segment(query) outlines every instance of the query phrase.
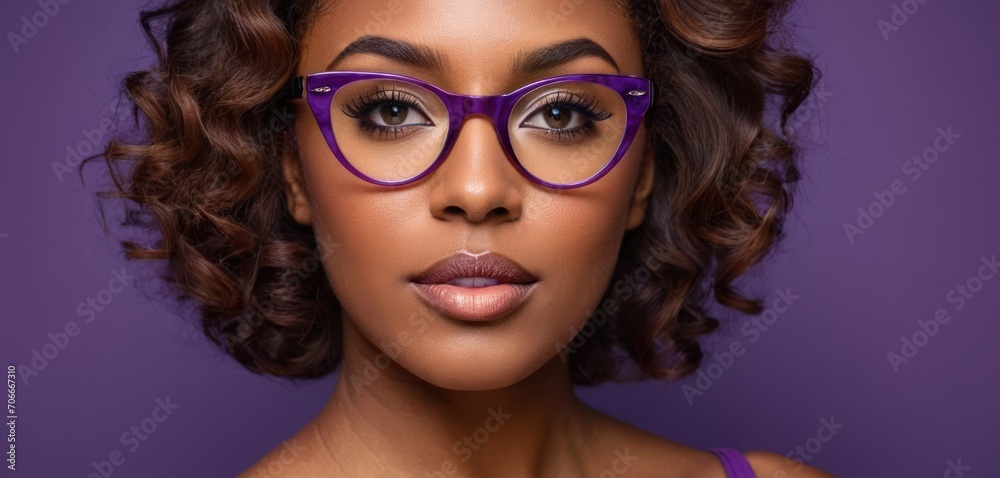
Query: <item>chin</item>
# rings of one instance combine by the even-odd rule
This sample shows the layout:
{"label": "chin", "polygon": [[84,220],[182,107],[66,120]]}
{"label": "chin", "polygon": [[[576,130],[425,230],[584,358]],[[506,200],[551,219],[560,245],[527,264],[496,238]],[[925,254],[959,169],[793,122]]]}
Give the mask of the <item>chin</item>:
{"label": "chin", "polygon": [[400,359],[399,365],[417,377],[439,388],[460,391],[484,391],[502,389],[518,383],[540,369],[545,364],[545,358],[526,357],[523,350],[513,344],[511,348],[494,348],[492,353],[484,354],[483,349],[465,351],[447,350],[431,347],[421,349],[420,355],[412,355]]}

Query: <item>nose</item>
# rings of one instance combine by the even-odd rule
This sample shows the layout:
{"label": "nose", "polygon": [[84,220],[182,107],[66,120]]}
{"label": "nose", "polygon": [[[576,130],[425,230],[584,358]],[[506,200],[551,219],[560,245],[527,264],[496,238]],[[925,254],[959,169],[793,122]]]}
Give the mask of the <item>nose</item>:
{"label": "nose", "polygon": [[430,202],[431,212],[434,217],[447,221],[462,220],[475,223],[494,221],[499,223],[513,221],[520,217],[522,211],[524,186],[526,181],[510,163],[501,144],[490,117],[474,113],[459,126],[459,134],[448,155],[433,174],[433,188]]}

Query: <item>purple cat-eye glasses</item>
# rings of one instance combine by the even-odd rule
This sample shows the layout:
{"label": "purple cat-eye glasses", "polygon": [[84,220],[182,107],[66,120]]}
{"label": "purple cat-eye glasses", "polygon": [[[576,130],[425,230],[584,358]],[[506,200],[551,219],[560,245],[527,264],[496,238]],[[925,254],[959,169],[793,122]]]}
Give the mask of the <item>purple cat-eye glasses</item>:
{"label": "purple cat-eye glasses", "polygon": [[329,71],[291,78],[286,91],[291,98],[301,98],[303,93],[328,145],[341,164],[358,177],[370,183],[386,186],[406,185],[427,176],[443,162],[457,139],[461,126],[470,114],[489,116],[509,161],[527,178],[544,186],[560,189],[576,188],[592,183],[607,174],[622,158],[634,139],[652,99],[652,83],[647,79],[629,75],[587,74],[556,76],[533,82],[504,95],[486,96],[453,94],[419,79],[388,73]]}

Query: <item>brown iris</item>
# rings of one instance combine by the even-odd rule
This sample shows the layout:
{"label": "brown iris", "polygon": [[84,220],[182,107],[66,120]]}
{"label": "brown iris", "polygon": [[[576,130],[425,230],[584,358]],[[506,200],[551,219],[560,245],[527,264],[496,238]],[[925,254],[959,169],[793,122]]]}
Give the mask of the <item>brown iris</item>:
{"label": "brown iris", "polygon": [[391,105],[386,105],[380,109],[380,115],[385,124],[391,126],[397,126],[403,124],[403,120],[407,117],[409,107],[399,104],[389,104]]}
{"label": "brown iris", "polygon": [[552,105],[547,108],[544,113],[545,120],[548,126],[554,129],[562,129],[566,127],[570,119],[570,111],[564,111],[558,106]]}

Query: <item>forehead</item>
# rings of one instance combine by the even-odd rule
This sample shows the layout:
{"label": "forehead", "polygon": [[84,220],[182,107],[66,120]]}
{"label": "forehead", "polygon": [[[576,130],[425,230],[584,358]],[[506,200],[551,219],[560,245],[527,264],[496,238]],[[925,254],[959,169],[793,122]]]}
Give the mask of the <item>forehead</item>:
{"label": "forehead", "polygon": [[[312,20],[302,40],[302,58],[299,75],[321,71],[351,43],[364,36],[377,36],[424,46],[440,55],[442,61],[438,71],[415,71],[404,66],[397,70],[430,78],[461,82],[475,78],[489,78],[502,82],[510,79],[510,66],[526,53],[552,44],[585,38],[591,40],[606,50],[620,67],[623,74],[642,75],[642,58],[639,44],[623,0],[331,0]],[[395,65],[373,55],[351,55],[338,69],[392,70]],[[566,66],[581,69],[608,67],[603,61],[590,57]]]}

